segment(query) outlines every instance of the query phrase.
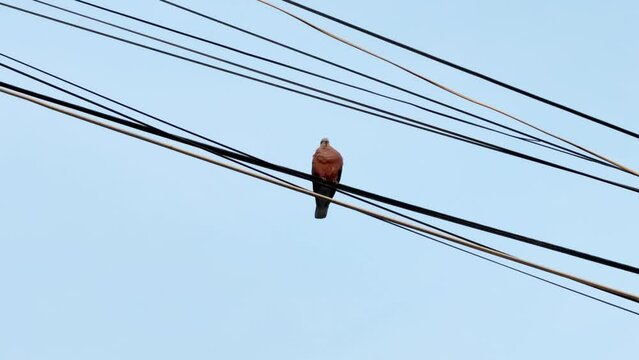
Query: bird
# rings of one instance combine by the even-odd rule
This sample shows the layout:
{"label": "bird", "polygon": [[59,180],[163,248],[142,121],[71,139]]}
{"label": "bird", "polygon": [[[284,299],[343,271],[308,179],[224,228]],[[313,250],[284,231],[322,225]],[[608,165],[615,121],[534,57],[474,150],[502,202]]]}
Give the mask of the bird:
{"label": "bird", "polygon": [[[320,145],[315,152],[312,159],[312,175],[331,183],[339,183],[341,177],[343,165],[343,159],[340,153],[331,146],[328,138],[324,138],[320,140]],[[316,197],[315,199],[316,203],[315,214],[315,219],[322,219],[326,217],[330,201]],[[313,192],[332,198],[336,192],[336,188],[317,182],[313,182]]]}

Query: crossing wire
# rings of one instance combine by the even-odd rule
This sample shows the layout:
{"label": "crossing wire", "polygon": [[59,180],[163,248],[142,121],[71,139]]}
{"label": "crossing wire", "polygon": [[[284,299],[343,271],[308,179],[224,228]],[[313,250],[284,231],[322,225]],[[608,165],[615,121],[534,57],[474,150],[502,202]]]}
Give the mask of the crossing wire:
{"label": "crossing wire", "polygon": [[[480,128],[546,148],[585,160],[619,170],[618,168],[610,164],[598,160],[562,146],[498,123],[490,120],[485,121],[526,137],[518,136],[471,122],[460,118],[424,107],[414,103],[390,96],[385,95],[371,90],[332,78],[278,61],[245,51],[214,41],[181,31],[150,21],[88,2],[81,0],[76,0],[77,2],[148,25],[181,35],[193,39],[247,56],[325,80],[365,92],[387,99],[412,106],[432,114]],[[72,14],[125,31],[161,42],[169,45],[176,46],[176,44],[105,21],[90,16],[39,0],[34,1],[49,7]],[[202,55],[199,51],[195,53]],[[219,61],[219,57],[214,59]],[[185,46],[181,48],[186,50]]]}
{"label": "crossing wire", "polygon": [[630,174],[639,177],[639,172],[612,159],[602,155],[584,146],[580,145],[561,136],[556,135],[519,117],[487,103],[483,102],[464,94],[398,63],[371,51],[346,39],[340,37],[308,21],[265,0],[256,0],[287,15],[322,33],[347,45],[357,49],[376,58],[429,83],[430,84],[458,97],[512,119],[555,139],[559,140],[598,158]]}
{"label": "crossing wire", "polygon": [[[561,152],[606,166],[620,170],[620,169],[608,163],[598,160],[575,151],[532,135],[472,113],[409,90],[399,86],[379,79],[375,77],[336,63],[285,44],[218,19],[178,4],[165,0],[160,0],[162,2],[203,18],[276,45],[343,70],[403,92],[466,115],[491,124],[512,131],[527,138],[522,138],[510,135],[524,141],[535,143],[540,146],[548,148],[551,147],[557,151]],[[75,0],[75,1],[109,12],[165,29],[169,31],[175,31],[171,29],[116,11],[82,0]],[[446,114],[443,114],[410,102],[380,94],[380,96],[398,101],[444,117],[464,121]],[[189,37],[191,35],[177,32]]]}
{"label": "crossing wire", "polygon": [[514,233],[439,212],[366,191],[343,184],[335,184],[327,182],[315,176],[256,158],[222,149],[211,145],[199,143],[194,140],[186,139],[164,131],[135,123],[74,104],[6,83],[0,81],[0,86],[49,102],[91,115],[158,136],[192,146],[196,146],[217,155],[223,155],[233,159],[309,181],[321,183],[352,194],[400,208],[461,225],[515,240],[593,262],[633,273],[639,274],[639,268],[633,266],[561,246]]}
{"label": "crossing wire", "polygon": [[508,265],[469,251],[455,246],[425,234],[401,226],[401,225],[390,223],[395,226],[406,230],[414,234],[431,240],[446,246],[448,246],[471,255],[490,262],[505,268],[552,285],[565,290],[608,305],[631,313],[639,316],[639,312],[636,312],[629,309],[582,292],[541,277],[514,267]]}
{"label": "crossing wire", "polygon": [[[7,58],[24,66],[91,94],[161,123],[182,131],[214,144],[243,155],[257,159],[256,157],[252,155],[214,140],[179,126],[143,111],[130,106],[70,81],[10,56],[0,53],[0,56]],[[74,92],[69,91],[35,76],[26,73],[5,64],[0,63],[0,66],[67,94],[92,104],[128,119],[142,125],[159,130],[159,129],[139,120],[118,111],[112,108],[91,100]],[[337,191],[347,196],[389,212],[407,219],[470,242],[493,250],[497,250],[441,228],[398,212],[363,198],[338,189]],[[223,158],[262,174],[287,183],[290,185],[296,185],[285,180],[239,161],[223,155],[218,155]],[[191,142],[190,145],[201,148],[206,151],[209,150],[204,147],[200,147],[200,144],[196,142]],[[190,139],[185,139],[185,142]]]}
{"label": "crossing wire", "polygon": [[[15,10],[69,26],[158,53],[247,79],[312,98],[363,113],[376,117],[447,137],[533,162],[585,177],[634,192],[639,193],[638,188],[603,178],[512,150],[451,131],[396,114],[311,87],[279,77],[245,66],[222,59],[194,50],[193,52],[261,74],[303,87],[314,91],[323,94],[380,112],[391,114],[396,117],[389,116],[353,106],[288,87],[226,69],[163,50],[112,35],[74,24],[48,16],[0,2],[0,6],[4,6]],[[186,48],[179,45],[173,45],[182,48]]]}
{"label": "crossing wire", "polygon": [[[629,309],[574,289],[500,262],[443,241],[433,237],[385,220],[377,219],[386,223],[443,245],[497,265],[502,267],[541,281],[559,288],[636,315],[639,314]],[[184,129],[167,121],[158,118],[145,112],[130,106],[70,81],[10,56],[4,54],[0,54],[4,57],[8,58],[22,65],[51,77],[96,96],[140,114],[194,135],[207,140],[212,143],[221,145],[226,148],[248,156],[255,157],[251,155]],[[449,235],[457,237],[480,246],[484,245],[473,241],[458,234],[455,234],[435,226],[393,210],[352,194],[339,190],[342,194],[415,222],[436,229]],[[270,177],[287,183],[290,185],[296,185],[280,178],[251,166],[225,156],[220,156],[223,158]],[[69,93],[74,96],[89,102],[90,100],[69,91]],[[120,115],[120,113],[115,110],[110,107],[110,111]],[[43,82],[48,85],[52,86],[54,85]],[[140,120],[136,122],[143,124]],[[489,247],[489,249],[496,250]]]}
{"label": "crossing wire", "polygon": [[292,0],[282,0],[287,3],[345,26],[383,41],[427,58],[461,71],[497,85],[530,98],[578,116],[635,138],[639,140],[639,134],[635,132],[614,124],[608,122],[593,116],[556,102],[488,76],[479,72],[462,66],[400,42],[389,38],[348,22]]}
{"label": "crossing wire", "polygon": [[[226,148],[232,151],[249,156],[249,155],[238,150],[196,133],[182,127],[176,125],[144,112],[137,110],[111,98],[102,95],[96,92],[43,70],[39,68],[0,52],[0,56],[4,57],[32,69],[42,73],[55,79],[75,87],[106,100],[128,109],[139,113],[171,127],[197,137],[201,139]],[[153,128],[152,126],[114,109],[103,105],[90,99],[64,89],[51,83],[17,69],[6,64],[0,63],[0,67],[4,68],[58,90],[111,112],[124,117],[139,124]]]}
{"label": "crossing wire", "polygon": [[[506,254],[487,249],[454,237],[395,219],[334,199],[327,197],[299,187],[289,185],[262,175],[250,172],[222,162],[150,138],[91,119],[87,117],[40,101],[10,90],[0,88],[2,92],[37,104],[50,109],[102,127],[137,139],[219,166],[266,182],[310,196],[318,197],[344,207],[370,216],[377,217],[414,230],[441,238],[457,244],[499,257],[567,279],[634,302],[639,304],[639,296],[616,289],[557,270]],[[629,309],[621,308],[635,315],[639,314]]]}

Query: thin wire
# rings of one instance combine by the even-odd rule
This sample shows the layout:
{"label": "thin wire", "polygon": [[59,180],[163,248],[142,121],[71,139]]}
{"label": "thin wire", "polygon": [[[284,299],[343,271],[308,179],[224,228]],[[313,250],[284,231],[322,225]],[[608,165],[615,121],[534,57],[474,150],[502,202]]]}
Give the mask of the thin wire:
{"label": "thin wire", "polygon": [[533,274],[486,257],[472,252],[440,240],[425,234],[421,233],[391,222],[387,222],[387,223],[410,232],[414,234],[428,239],[463,252],[476,257],[490,262],[530,277],[555,286],[560,288],[605,304],[636,315],[639,315],[639,313],[624,307],[571,288]]}
{"label": "thin wire", "polygon": [[[424,107],[414,103],[390,96],[374,91],[346,82],[342,81],[275,60],[242,50],[205,38],[178,30],[153,22],[127,14],[81,0],[75,0],[81,3],[110,13],[115,14],[187,37],[212,45],[250,57],[315,77],[374,95],[383,98],[408,105],[443,117],[457,121],[489,131],[494,132],[520,140],[529,142],[541,146],[538,142],[544,140],[523,134],[529,137],[524,138],[510,134],[478,124]],[[39,3],[66,12],[127,31],[127,29],[99,19],[92,17],[55,5],[50,4],[40,0],[33,0]],[[553,150],[558,150],[552,147],[544,146]],[[513,131],[518,130],[507,128]]]}
{"label": "thin wire", "polygon": [[1,86],[26,95],[69,108],[145,132],[202,149],[217,155],[224,155],[236,160],[248,163],[306,180],[321,183],[347,192],[351,194],[362,196],[366,198],[447,221],[529,244],[618,269],[639,274],[639,268],[579,251],[488,226],[439,212],[403,202],[342,184],[329,183],[315,176],[249,156],[239,154],[209,145],[196,142],[195,140],[186,139],[161,130],[144,126],[106,114],[44,95],[12,85],[0,82]]}
{"label": "thin wire", "polygon": [[[257,159],[257,157],[204,136],[183,128],[172,123],[130,106],[70,81],[10,56],[0,53],[0,56],[7,58],[29,68],[84,91],[152,119],[195,136],[201,139],[243,155]],[[36,81],[75,97],[88,102],[113,113],[117,114],[137,123],[157,130],[161,130],[146,123],[122,113],[110,107],[100,104],[78,94],[64,89],[42,79],[36,77],[4,64],[0,63],[1,66]],[[448,234],[485,247],[498,251],[483,244],[478,243],[464,237],[441,228],[416,219],[396,211],[390,209],[355,195],[350,194],[341,190],[336,190],[343,194],[376,207],[390,212],[394,214],[430,227]],[[252,170],[281,181],[286,182],[291,185],[296,185],[292,183],[227,156],[222,155],[218,155],[225,159],[241,165]],[[198,147],[215,154],[207,148],[196,142],[191,142],[191,145]]]}
{"label": "thin wire", "polygon": [[[502,125],[493,121],[481,119],[494,125],[499,126],[524,136],[526,138],[510,134],[443,113],[418,105],[414,103],[383,94],[361,87],[338,80],[313,72],[248,52],[208,39],[181,31],[150,21],[88,2],[89,1],[77,0],[76,1],[89,6],[95,8],[171,32],[212,45],[219,47],[273,64],[355,89],[387,99],[412,106],[421,110],[486,130],[510,137],[582,159],[611,167],[617,169],[617,168],[607,163],[599,161],[562,146],[520,131],[510,127]],[[127,31],[131,31],[130,30],[105,21],[38,0],[33,0],[44,5],[69,13]],[[136,32],[137,35],[146,36],[144,35]]]}
{"label": "thin wire", "polygon": [[[132,108],[111,98],[102,95],[89,89],[33,66],[8,55],[0,53],[1,56],[16,62],[22,65],[42,73],[65,83],[73,86],[101,98],[114,103],[118,105],[146,116],[164,124],[217,145],[247,156],[249,155],[238,150],[186,129],[141,111]],[[53,84],[31,75],[5,64],[0,63],[0,66],[24,76],[82,100],[88,102],[101,108],[141,124],[152,128],[159,129],[129,116],[112,108],[103,105],[72,92],[66,90]]]}
{"label": "thin wire", "polygon": [[[455,111],[494,125],[511,131],[526,137],[527,138],[514,137],[527,142],[536,143],[545,148],[552,148],[557,151],[590,161],[619,170],[618,168],[608,163],[597,160],[575,151],[532,135],[474,114],[401,87],[339,64],[333,62],[312,54],[300,50],[256,33],[247,30],[180,5],[164,0],[160,1],[177,8],[204,18],[276,45],[303,55],[360,76],[431,102]],[[81,0],[75,0],[78,2],[106,11],[114,13],[153,25],[153,23],[124,14]],[[430,109],[424,108],[416,104],[399,99],[391,98],[397,101],[410,105],[435,114],[451,118],[446,114],[441,114]],[[540,142],[550,145],[550,147],[539,143]]]}
{"label": "thin wire", "polygon": [[519,88],[462,66],[425,52],[378,34],[366,29],[314,9],[291,0],[282,0],[285,2],[295,6],[363,33],[417,54],[487,81],[512,91],[546,104],[586,119],[635,138],[639,139],[639,134],[630,130],[621,127],[561,104]]}
{"label": "thin wire", "polygon": [[330,37],[350,46],[370,55],[396,67],[433,85],[443,90],[468,101],[496,112],[523,124],[547,135],[588,153],[621,169],[628,173],[639,177],[639,172],[605,156],[599,154],[585,147],[560,136],[554,134],[528,122],[517,116],[513,115],[494,106],[475,99],[427,77],[400,64],[390,60],[359,45],[338,36],[300,17],[270,3],[265,0],[256,0],[291,17],[320,32]]}
{"label": "thin wire", "polygon": [[403,226],[479,251],[486,253],[564,278],[634,302],[639,304],[639,296],[557,270],[506,254],[491,250],[439,232],[393,218],[338,200],[295,186],[290,185],[263,175],[248,171],[237,167],[160,141],[101,122],[73,112],[41,101],[5,88],[0,88],[2,92],[31,102],[50,109],[125,135],[201,160],[284,188],[313,197],[320,198],[351,210],[384,219]]}
{"label": "thin wire", "polygon": [[[360,112],[415,128],[434,133],[493,150],[558,169],[572,173],[628,190],[639,193],[639,189],[628,185],[623,184],[560,165],[486,142],[451,131],[410,119],[409,121],[424,124],[424,127],[390,117],[353,106],[328,99],[253,77],[222,68],[156,48],[91,29],[87,28],[31,11],[0,2],[0,6],[4,6],[22,12],[63,24],[72,27],[146,49],[213,69],[295,93]],[[330,97],[343,98],[336,95],[327,93]],[[322,93],[326,93],[319,89],[311,88],[315,91]],[[249,68],[253,72],[263,73],[261,71]],[[358,104],[362,104],[348,99],[345,100]],[[375,108],[368,105],[363,104],[361,105],[371,108]],[[244,67],[241,64],[236,66]],[[285,78],[281,81],[288,81]]]}
{"label": "thin wire", "polygon": [[[529,138],[524,138],[480,125],[443,113],[430,109],[399,99],[391,97],[334,79],[286,64],[241,50],[194,35],[177,30],[143,19],[110,9],[80,0],[76,1],[98,9],[130,19],[175,33],[248,56],[291,69],[350,87],[413,106],[428,112],[450,119],[464,123],[520,140],[569,155],[578,158],[619,170],[619,169],[609,164],[587,156],[564,147],[533,136],[508,127],[504,128],[523,134]],[[256,72],[239,64],[221,59],[217,57],[152,36],[133,30],[74,11],[39,0],[34,0],[38,3],[103,24],[163,43],[219,61],[251,71]],[[262,72],[257,73],[305,88],[317,91],[319,90],[286,79]],[[410,119],[421,125],[425,123]]]}

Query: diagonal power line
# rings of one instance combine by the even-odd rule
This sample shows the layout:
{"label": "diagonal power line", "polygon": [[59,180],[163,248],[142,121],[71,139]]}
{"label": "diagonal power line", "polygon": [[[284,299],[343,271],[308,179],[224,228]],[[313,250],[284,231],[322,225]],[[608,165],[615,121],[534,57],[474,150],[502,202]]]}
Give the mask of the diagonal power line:
{"label": "diagonal power line", "polygon": [[[613,303],[571,288],[514,267],[489,258],[433,237],[385,220],[372,217],[384,222],[417,235],[467,254],[519,273],[570,292],[630,313],[635,315],[639,315],[639,313]],[[190,133],[192,133],[166,121],[117,101],[45,71],[16,59],[6,55],[2,54],[2,56],[9,58],[23,65],[52,77],[65,83],[73,86],[145,116]],[[483,245],[458,235],[395,211],[362,198],[348,193],[341,190],[337,190],[342,194],[359,200],[376,207],[420,224],[434,228],[445,233],[462,239],[481,246]],[[296,185],[246,164],[235,160],[225,156],[221,157],[259,173],[295,186]],[[220,143],[224,147],[248,156],[253,156],[227,146]],[[88,102],[88,99],[82,97],[72,93],[71,94]],[[213,140],[208,139],[211,143],[220,144]],[[113,112],[118,113],[114,109],[109,109]],[[207,139],[201,136],[196,134],[197,136]],[[141,121],[136,122],[143,124]]]}
{"label": "diagonal power line", "polygon": [[[516,257],[485,248],[445,234],[370,211],[345,202],[327,197],[299,187],[289,185],[262,175],[239,168],[193,152],[179,148],[173,145],[149,138],[130,131],[115,127],[73,112],[41,101],[5,88],[0,88],[2,92],[34,103],[50,109],[128,136],[210,163],[269,183],[313,197],[318,197],[357,212],[387,220],[410,229],[430,235],[479,251],[514,262],[564,278],[634,302],[639,304],[639,296],[560,271]],[[627,311],[637,314],[627,308]]]}
{"label": "diagonal power line", "polygon": [[[181,31],[147,20],[118,11],[94,4],[90,2],[82,0],[75,0],[75,1],[106,12],[117,15],[148,25],[174,33],[250,57],[254,58],[315,77],[365,92],[387,99],[412,106],[432,114],[480,128],[539,146],[602,165],[617,169],[618,168],[610,164],[593,158],[580,153],[573,150],[538,137],[481,117],[475,116],[474,117],[491,124],[518,134],[519,135],[515,135],[471,122],[460,118],[427,108],[417,104],[390,96],[385,95],[374,91],[297,67],[242,50],[214,41],[205,38]],[[33,0],[44,5],[94,21],[167,44],[175,46],[177,44],[164,41],[156,37],[151,36],[105,21],[89,16],[55,5],[39,0]],[[220,61],[218,57],[214,59]],[[201,55],[201,52],[195,52]]]}
{"label": "diagonal power line", "polygon": [[[153,47],[61,20],[35,12],[0,2],[0,6],[6,7],[68,26],[148,50],[212,69],[274,87],[301,95],[383,119],[447,137],[509,155],[595,180],[634,192],[639,193],[638,188],[603,178],[535,157],[464,135],[393,113],[359,102],[289,80],[248,67],[215,57],[211,55],[176,44],[174,46],[226,63],[263,75],[270,77],[326,95],[330,96],[336,99],[346,101],[354,105],[347,104],[264,80],[226,69]],[[363,109],[357,106],[366,107]]]}
{"label": "diagonal power line", "polygon": [[[246,156],[261,160],[252,155],[199,134],[140,110],[132,107],[114,99],[96,92],[85,87],[10,56],[0,53],[0,56],[7,58],[24,66],[53,78],[73,87],[80,89],[98,97],[154,120],[197,137],[213,144]],[[157,128],[109,107],[96,102],[43,80],[35,76],[26,73],[5,64],[0,63],[0,66],[60,91],[109,111],[113,113],[124,117],[141,125],[147,126],[156,130],[161,131]],[[485,247],[489,247],[466,238],[458,234],[453,233],[441,228],[393,210],[356,195],[338,189],[337,191],[347,196],[389,212],[404,218],[438,230],[448,234]],[[287,182],[280,178],[225,155],[218,155],[223,158],[252,170],[281,181]],[[202,147],[198,142],[192,142],[191,145],[201,148],[206,151],[210,151],[206,147]]]}
{"label": "diagonal power line", "polygon": [[553,138],[561,141],[598,158],[626,172],[639,177],[639,172],[618,162],[576,143],[565,138],[554,134],[521,118],[487,103],[477,100],[406,67],[396,62],[382,56],[350,41],[340,37],[296,15],[270,3],[265,0],[256,0],[279,11],[326,35],[347,45],[359,50],[383,61],[429,83],[445,91],[463,99],[493,111],[525,125]]}
{"label": "diagonal power line", "polygon": [[285,2],[355,30],[383,41],[448,66],[455,69],[477,77],[494,84],[538,101],[557,108],[619,132],[630,136],[639,139],[638,133],[608,122],[593,116],[535,94],[491,77],[474,70],[467,68],[413,47],[402,43],[371,31],[320,11],[291,0],[282,0]]}
{"label": "diagonal power line", "polygon": [[[162,2],[195,15],[278,46],[310,58],[362,77],[400,91],[466,115],[479,120],[513,132],[524,137],[524,138],[513,135],[509,135],[520,140],[526,141],[580,158],[617,169],[617,167],[605,162],[587,156],[558,144],[552,143],[546,140],[533,135],[499,123],[486,118],[412,91],[348,67],[298,49],[280,42],[234,25],[178,4],[165,0],[159,0]],[[74,0],[76,1],[98,9],[123,16],[138,21],[170,31],[175,32],[175,30],[126,14],[94,4],[84,0]],[[455,120],[465,122],[465,121],[455,117],[432,110],[410,102],[380,94],[377,95],[412,106],[431,113]],[[185,36],[195,38],[201,41],[208,42],[208,40],[178,31],[176,32]],[[470,122],[475,126],[481,126]],[[362,91],[371,92],[365,89]]]}
{"label": "diagonal power line", "polygon": [[348,193],[360,196],[389,205],[415,212],[442,220],[511,239],[596,263],[632,273],[639,274],[639,268],[633,266],[543,241],[471,221],[418,206],[356,188],[343,184],[332,184],[312,175],[259,159],[248,155],[244,155],[192,140],[183,138],[152,127],[135,123],[93,110],[2,82],[0,82],[0,86],[25,95],[68,108],[138,130],[191,146],[194,146],[214,154],[275,171],[301,179],[325,184]]}

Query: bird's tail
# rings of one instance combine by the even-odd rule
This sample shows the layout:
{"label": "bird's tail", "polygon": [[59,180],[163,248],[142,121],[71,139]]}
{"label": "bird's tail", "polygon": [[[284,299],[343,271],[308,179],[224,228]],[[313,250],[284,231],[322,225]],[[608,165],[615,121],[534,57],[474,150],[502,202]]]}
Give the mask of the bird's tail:
{"label": "bird's tail", "polygon": [[326,218],[330,202],[325,200],[321,200],[323,201],[319,201],[316,203],[315,216],[316,219],[321,219]]}

